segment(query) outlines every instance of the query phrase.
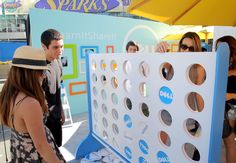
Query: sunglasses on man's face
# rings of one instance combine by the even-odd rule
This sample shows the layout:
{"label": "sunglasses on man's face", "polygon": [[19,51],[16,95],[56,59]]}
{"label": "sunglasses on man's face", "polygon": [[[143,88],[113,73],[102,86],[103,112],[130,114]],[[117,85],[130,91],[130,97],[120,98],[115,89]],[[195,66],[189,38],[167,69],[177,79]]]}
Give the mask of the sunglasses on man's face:
{"label": "sunglasses on man's face", "polygon": [[181,44],[180,47],[181,49],[185,50],[189,49],[190,52],[194,52],[194,47],[192,46],[188,46],[185,44]]}

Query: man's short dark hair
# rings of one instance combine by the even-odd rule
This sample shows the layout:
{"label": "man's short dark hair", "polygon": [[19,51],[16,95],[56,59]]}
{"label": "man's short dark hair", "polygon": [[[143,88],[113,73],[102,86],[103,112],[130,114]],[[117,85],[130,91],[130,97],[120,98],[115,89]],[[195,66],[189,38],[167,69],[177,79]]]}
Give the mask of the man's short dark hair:
{"label": "man's short dark hair", "polygon": [[133,41],[129,41],[126,46],[126,51],[128,51],[129,47],[132,46],[136,46],[137,48],[137,46]]}
{"label": "man's short dark hair", "polygon": [[48,49],[49,44],[50,46],[51,41],[55,40],[59,40],[63,39],[63,38],[62,34],[58,31],[54,29],[49,29],[45,31],[41,34],[41,43],[43,43]]}

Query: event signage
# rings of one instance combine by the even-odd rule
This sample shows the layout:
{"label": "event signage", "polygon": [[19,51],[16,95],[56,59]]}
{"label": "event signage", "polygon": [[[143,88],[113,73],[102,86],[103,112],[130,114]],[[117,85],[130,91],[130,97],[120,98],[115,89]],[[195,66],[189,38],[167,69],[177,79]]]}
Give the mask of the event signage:
{"label": "event signage", "polygon": [[82,0],[78,0],[62,1],[54,0],[50,1],[40,0],[35,4],[35,8],[54,9],[66,11],[83,12],[102,12],[113,9],[114,8],[118,6],[119,6],[119,2],[116,0],[85,0],[87,1]]}
{"label": "event signage", "polygon": [[2,3],[3,4],[0,4],[1,9],[2,7],[2,14],[5,15],[5,13],[14,12],[18,9],[16,8],[19,8],[21,6],[21,2],[20,1],[10,0],[4,0],[6,1],[3,0]]}
{"label": "event signage", "polygon": [[45,0],[32,0],[29,2],[24,2],[24,0],[3,0],[1,1],[0,2],[0,8],[1,10],[0,15],[21,14],[27,14],[29,10],[29,8],[37,8],[53,10],[59,10],[73,12],[91,13],[112,12],[123,12],[127,10],[127,8],[130,4],[130,0],[49,0],[51,1]]}

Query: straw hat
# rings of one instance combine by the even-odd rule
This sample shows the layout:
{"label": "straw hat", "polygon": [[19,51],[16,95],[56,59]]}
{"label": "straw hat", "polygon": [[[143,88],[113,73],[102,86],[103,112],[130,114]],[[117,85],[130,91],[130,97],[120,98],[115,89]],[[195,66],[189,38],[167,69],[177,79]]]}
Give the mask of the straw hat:
{"label": "straw hat", "polygon": [[47,69],[46,57],[45,53],[43,49],[35,48],[34,48],[30,46],[24,46],[17,48],[14,54],[12,62],[12,66],[25,68],[28,69],[39,70],[43,70]]}

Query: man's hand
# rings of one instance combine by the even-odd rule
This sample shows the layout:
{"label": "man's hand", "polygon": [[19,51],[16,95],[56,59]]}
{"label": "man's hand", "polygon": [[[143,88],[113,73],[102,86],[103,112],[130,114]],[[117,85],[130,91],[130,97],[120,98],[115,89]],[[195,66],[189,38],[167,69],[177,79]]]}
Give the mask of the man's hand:
{"label": "man's hand", "polygon": [[168,52],[168,50],[169,44],[166,42],[159,42],[161,43],[157,44],[155,51],[156,52],[163,53]]}

